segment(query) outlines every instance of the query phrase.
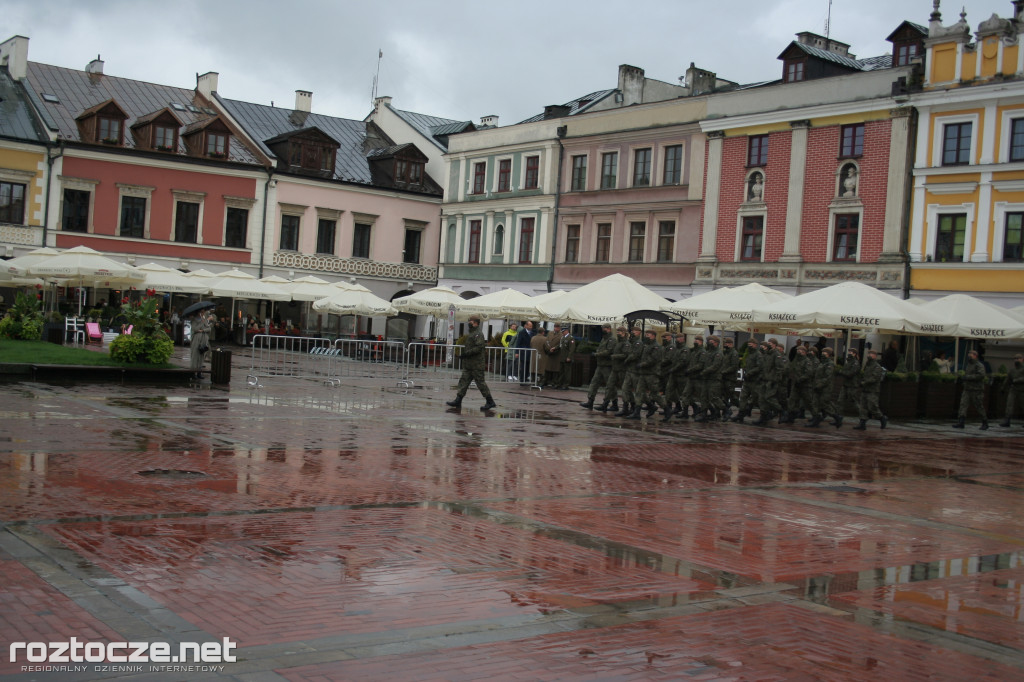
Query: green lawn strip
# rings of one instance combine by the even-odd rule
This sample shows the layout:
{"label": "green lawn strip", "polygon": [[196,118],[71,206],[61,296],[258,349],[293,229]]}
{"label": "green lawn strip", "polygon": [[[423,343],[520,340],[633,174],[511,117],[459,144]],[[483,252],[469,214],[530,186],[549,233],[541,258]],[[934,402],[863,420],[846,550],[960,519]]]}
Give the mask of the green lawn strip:
{"label": "green lawn strip", "polygon": [[155,365],[143,363],[126,363],[117,361],[111,358],[108,353],[57,345],[49,342],[0,339],[0,363],[47,365],[105,366],[129,368],[154,369],[177,369],[176,365],[165,363]]}

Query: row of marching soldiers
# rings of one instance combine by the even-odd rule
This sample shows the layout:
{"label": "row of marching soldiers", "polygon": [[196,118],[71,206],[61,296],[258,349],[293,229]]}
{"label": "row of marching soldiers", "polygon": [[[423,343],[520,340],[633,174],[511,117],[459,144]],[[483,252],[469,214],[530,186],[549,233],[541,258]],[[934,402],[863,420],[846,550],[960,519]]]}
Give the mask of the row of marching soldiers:
{"label": "row of marching soldiers", "polygon": [[[582,407],[612,413],[619,417],[641,419],[643,410],[650,419],[661,409],[664,422],[676,417],[700,422],[716,420],[742,422],[757,408],[760,415],[755,425],[763,425],[777,418],[779,424],[793,423],[804,414],[810,415],[806,426],[816,427],[826,420],[838,428],[843,423],[842,408],[850,401],[859,409],[859,423],[854,429],[865,430],[868,419],[878,419],[883,429],[888,421],[878,407],[878,395],[885,371],[872,350],[862,368],[856,349],[851,349],[844,364],[836,365],[831,348],[799,347],[792,362],[787,358],[781,345],[771,338],[763,341],[749,340],[746,356],[741,360],[733,339],[716,336],[698,337],[687,347],[685,334],[664,334],[659,345],[656,330],[620,327],[613,334],[611,325],[605,324],[601,341],[595,353],[597,368]],[[834,396],[834,376],[844,379],[838,400]],[[744,367],[741,391],[736,391],[740,364]],[[597,396],[603,390],[603,401],[595,407]]]}

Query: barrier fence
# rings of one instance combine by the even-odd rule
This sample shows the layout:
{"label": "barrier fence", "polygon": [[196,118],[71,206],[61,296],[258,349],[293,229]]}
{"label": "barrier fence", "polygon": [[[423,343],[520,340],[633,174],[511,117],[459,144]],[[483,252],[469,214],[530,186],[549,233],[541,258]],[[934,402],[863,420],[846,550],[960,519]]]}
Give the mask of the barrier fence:
{"label": "barrier fence", "polygon": [[[309,337],[289,337],[270,335],[255,335],[252,340],[249,385],[257,385],[261,378],[282,377],[320,380],[327,384],[340,386],[350,379],[375,379],[387,384],[408,388],[447,389],[457,383],[462,371],[462,345],[347,339],[334,340]],[[488,383],[511,383],[537,388],[543,372],[540,368],[540,359],[534,349],[488,347],[484,350]]]}

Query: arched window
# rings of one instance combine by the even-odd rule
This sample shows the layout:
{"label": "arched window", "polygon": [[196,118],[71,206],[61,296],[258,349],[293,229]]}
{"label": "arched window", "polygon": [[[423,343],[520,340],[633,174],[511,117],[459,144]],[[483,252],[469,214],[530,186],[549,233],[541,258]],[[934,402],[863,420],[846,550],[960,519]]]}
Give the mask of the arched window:
{"label": "arched window", "polygon": [[446,245],[446,263],[455,263],[456,235],[456,225],[452,222],[448,227]]}
{"label": "arched window", "polygon": [[493,251],[494,255],[503,255],[504,231],[504,227],[502,224],[498,224],[495,229]]}

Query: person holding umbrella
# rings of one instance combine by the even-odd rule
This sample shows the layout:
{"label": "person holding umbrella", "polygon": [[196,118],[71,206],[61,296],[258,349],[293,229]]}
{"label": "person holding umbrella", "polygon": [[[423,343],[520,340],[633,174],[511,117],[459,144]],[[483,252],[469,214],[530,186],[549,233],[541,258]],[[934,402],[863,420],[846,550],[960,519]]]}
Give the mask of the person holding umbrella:
{"label": "person holding umbrella", "polygon": [[206,301],[189,306],[184,312],[183,316],[195,315],[191,325],[190,358],[190,367],[196,379],[201,379],[203,366],[206,354],[209,350],[209,336],[212,326],[211,316],[213,316],[211,309],[216,305],[212,302]]}

